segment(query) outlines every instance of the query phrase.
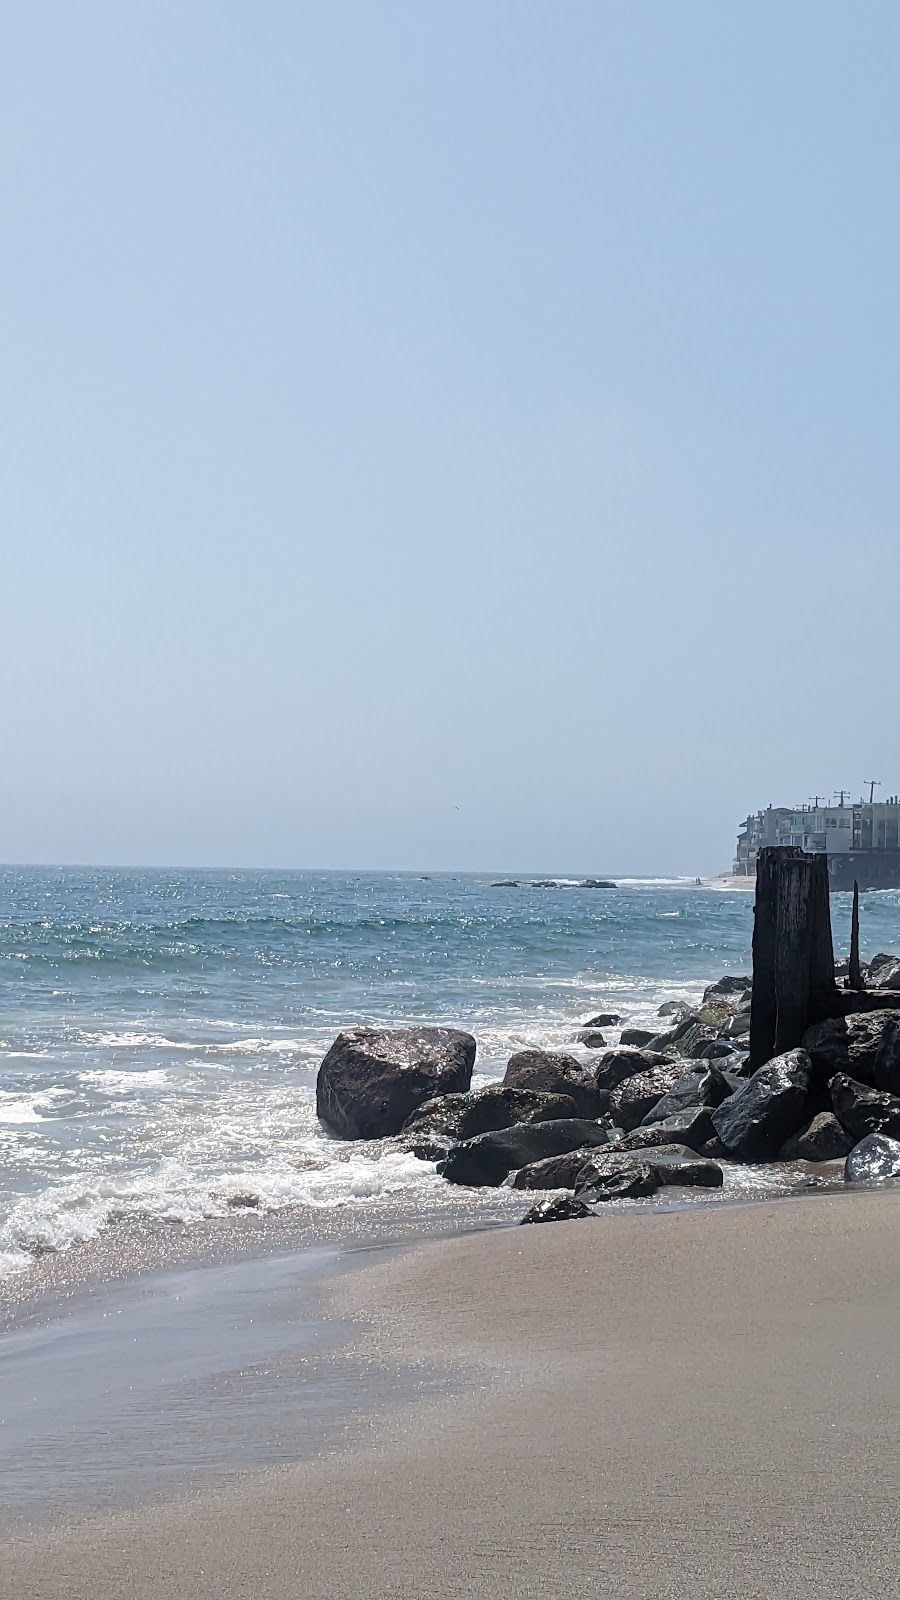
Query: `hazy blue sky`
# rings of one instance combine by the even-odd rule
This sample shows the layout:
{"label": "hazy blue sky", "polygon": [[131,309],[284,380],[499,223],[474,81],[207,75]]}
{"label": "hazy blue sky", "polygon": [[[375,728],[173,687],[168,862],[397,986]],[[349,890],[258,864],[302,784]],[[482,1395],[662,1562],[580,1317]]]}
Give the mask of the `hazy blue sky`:
{"label": "hazy blue sky", "polygon": [[696,872],[725,868],[746,809],[876,778],[899,790],[897,641],[900,628],[900,218],[900,8],[895,4],[430,0],[3,4],[0,64],[0,501],[3,581],[0,860]]}

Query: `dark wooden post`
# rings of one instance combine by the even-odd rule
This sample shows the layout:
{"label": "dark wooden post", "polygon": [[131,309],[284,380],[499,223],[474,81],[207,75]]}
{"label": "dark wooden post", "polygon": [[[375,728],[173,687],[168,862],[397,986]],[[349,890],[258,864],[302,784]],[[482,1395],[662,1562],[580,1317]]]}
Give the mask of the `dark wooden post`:
{"label": "dark wooden post", "polygon": [[753,945],[753,990],[751,1000],[750,1064],[754,1070],[776,1055],[798,1046],[810,1022],[812,993],[835,987],[827,861],[827,857],[808,855],[795,847],[765,847],[759,852]]}
{"label": "dark wooden post", "polygon": [[849,989],[861,991],[864,987],[860,958],[860,923],[859,890],[858,881],[854,881],[851,932],[851,942],[849,966]]}

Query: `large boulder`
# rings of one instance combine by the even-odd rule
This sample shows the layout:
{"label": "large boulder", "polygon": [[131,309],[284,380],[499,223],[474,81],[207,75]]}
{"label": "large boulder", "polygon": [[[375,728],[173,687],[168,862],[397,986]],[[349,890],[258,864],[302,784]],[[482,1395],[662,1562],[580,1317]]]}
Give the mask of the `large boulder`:
{"label": "large boulder", "polygon": [[599,1093],[594,1071],[567,1054],[533,1049],[516,1052],[509,1059],[501,1086],[569,1095],[575,1102],[579,1116],[590,1118],[599,1116],[607,1109],[608,1096]]}
{"label": "large boulder", "polygon": [[881,1134],[870,1134],[858,1143],[846,1157],[844,1176],[847,1182],[869,1182],[900,1177],[900,1141]]}
{"label": "large boulder", "polygon": [[693,1150],[680,1144],[671,1144],[648,1151],[644,1158],[651,1166],[662,1184],[681,1186],[713,1188],[721,1187],[724,1180],[723,1171],[716,1161],[701,1157]]}
{"label": "large boulder", "polygon": [[338,1136],[348,1139],[382,1138],[398,1133],[414,1109],[436,1095],[469,1090],[476,1052],[476,1040],[469,1034],[455,1029],[420,1027],[393,1030],[359,1027],[341,1032],[319,1067],[316,1093],[317,1113],[321,1121]]}
{"label": "large boulder", "polygon": [[606,1039],[603,1033],[594,1029],[585,1029],[575,1035],[572,1042],[578,1043],[588,1049],[606,1049]]}
{"label": "large boulder", "polygon": [[845,1157],[853,1147],[854,1138],[841,1126],[833,1112],[819,1112],[797,1132],[785,1141],[778,1153],[778,1159],[782,1161],[803,1160],[813,1162],[827,1162]]}
{"label": "large boulder", "polygon": [[752,990],[752,977],[744,975],[733,975],[727,975],[708,986],[705,990],[702,999],[704,1005],[723,999],[744,998],[749,996]]}
{"label": "large boulder", "polygon": [[654,1030],[632,1026],[622,1030],[620,1037],[620,1043],[627,1046],[631,1046],[639,1049],[649,1045],[654,1036]]}
{"label": "large boulder", "polygon": [[[825,1084],[837,1073],[844,1073],[859,1082],[875,1085],[875,1061],[888,1025],[897,1014],[886,1010],[857,1013],[823,1021],[812,1026],[803,1036],[803,1045],[810,1055],[817,1080]],[[897,1034],[890,1032],[889,1037],[893,1044]]]}
{"label": "large boulder", "polygon": [[670,1047],[674,1053],[685,1059],[691,1060],[700,1058],[707,1047],[717,1041],[719,1037],[717,1027],[700,1020],[692,1021],[683,1031],[675,1030],[678,1035],[673,1041]]}
{"label": "large boulder", "polygon": [[900,957],[882,952],[876,955],[869,964],[866,973],[866,984],[869,989],[885,989],[896,990],[900,989]]}
{"label": "large boulder", "polygon": [[859,1141],[871,1134],[882,1133],[894,1138],[900,1138],[900,1097],[894,1096],[859,1082],[842,1073],[834,1075],[829,1087],[835,1116],[842,1126]]}
{"label": "large boulder", "polygon": [[643,1119],[644,1123],[660,1122],[693,1108],[704,1107],[717,1107],[740,1084],[740,1080],[729,1081],[725,1074],[711,1064],[705,1063],[680,1077],[672,1089],[662,1097]]}
{"label": "large boulder", "polygon": [[738,1092],[729,1095],[712,1115],[713,1128],[727,1150],[743,1160],[764,1161],[774,1159],[785,1140],[802,1125],[809,1101],[813,1072],[809,1056],[804,1049],[796,1049],[776,1058],[757,1070]]}
{"label": "large boulder", "polygon": [[521,1219],[521,1225],[560,1221],[578,1220],[593,1216],[589,1206],[569,1195],[558,1195],[543,1200],[534,1205]]}
{"label": "large boulder", "polygon": [[630,1076],[619,1084],[610,1096],[609,1106],[610,1114],[615,1125],[627,1132],[637,1127],[663,1096],[670,1092],[684,1075],[684,1062],[667,1059],[664,1063]]}
{"label": "large boulder", "polygon": [[598,1090],[613,1091],[622,1081],[660,1066],[672,1066],[671,1058],[659,1052],[648,1051],[629,1046],[620,1046],[605,1053],[599,1060],[595,1069],[595,1081]]}
{"label": "large boulder", "polygon": [[450,1183],[472,1186],[499,1186],[510,1172],[531,1163],[583,1147],[588,1148],[608,1142],[608,1130],[596,1122],[578,1118],[519,1125],[513,1128],[482,1134],[451,1149],[442,1169],[443,1175]]}
{"label": "large boulder", "polygon": [[468,1093],[439,1096],[419,1106],[403,1124],[402,1134],[443,1135],[459,1141],[517,1124],[575,1117],[578,1111],[570,1096],[491,1085],[482,1090]]}

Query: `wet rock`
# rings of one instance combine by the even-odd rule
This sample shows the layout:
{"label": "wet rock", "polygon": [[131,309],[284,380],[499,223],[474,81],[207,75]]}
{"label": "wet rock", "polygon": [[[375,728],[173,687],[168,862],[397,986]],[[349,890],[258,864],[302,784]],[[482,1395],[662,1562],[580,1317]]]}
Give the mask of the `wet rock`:
{"label": "wet rock", "polygon": [[605,880],[585,879],[580,882],[579,887],[583,888],[600,889],[615,889],[616,885],[614,882]]}
{"label": "wet rock", "polygon": [[735,1039],[744,1037],[750,1033],[751,1015],[749,1009],[737,1012],[732,1019],[720,1028],[720,1036],[727,1039]]}
{"label": "wet rock", "polygon": [[608,1105],[608,1095],[599,1092],[594,1070],[567,1054],[534,1049],[517,1052],[508,1060],[502,1087],[522,1088],[542,1092],[567,1094],[574,1100],[579,1116],[593,1118],[604,1113]]}
{"label": "wet rock", "polygon": [[595,1069],[595,1082],[599,1090],[611,1091],[627,1079],[661,1066],[672,1066],[671,1059],[662,1053],[642,1050],[627,1046],[620,1046],[602,1056]]}
{"label": "wet rock", "polygon": [[682,1002],[673,1000],[663,1003],[659,1008],[656,1015],[660,1018],[671,1018],[675,1022],[681,1021],[692,1014],[689,1007]]}
{"label": "wet rock", "polygon": [[707,1061],[714,1061],[720,1064],[729,1064],[735,1069],[748,1058],[748,1052],[736,1049],[732,1040],[717,1038],[703,1047],[696,1059]]}
{"label": "wet rock", "polygon": [[606,1041],[604,1036],[601,1032],[591,1029],[586,1029],[577,1034],[574,1041],[589,1049],[604,1049],[606,1046]]}
{"label": "wet rock", "polygon": [[385,1137],[398,1133],[414,1109],[435,1095],[469,1090],[476,1052],[476,1040],[467,1033],[447,1028],[378,1029],[362,1027],[341,1032],[319,1067],[316,1095],[318,1117],[332,1132],[345,1139],[368,1139]]}
{"label": "wet rock", "polygon": [[787,1138],[802,1125],[808,1106],[813,1074],[810,1058],[804,1049],[796,1049],[776,1058],[757,1070],[738,1092],[729,1095],[713,1113],[712,1120],[715,1132],[729,1151],[744,1160],[761,1161],[773,1159]]}
{"label": "wet rock", "polygon": [[577,1107],[570,1096],[491,1085],[479,1091],[436,1097],[415,1110],[403,1125],[402,1134],[445,1135],[455,1140],[467,1140],[479,1134],[512,1126],[518,1123],[571,1118],[577,1116]]}
{"label": "wet rock", "polygon": [[644,1124],[610,1141],[610,1149],[632,1151],[649,1149],[670,1143],[682,1144],[699,1153],[713,1135],[712,1107],[695,1107],[656,1123]]}
{"label": "wet rock", "polygon": [[425,1134],[423,1135],[412,1135],[408,1141],[403,1141],[401,1147],[405,1152],[421,1160],[440,1163],[446,1160],[456,1141],[440,1134]]}
{"label": "wet rock", "polygon": [[684,1074],[683,1062],[667,1060],[664,1064],[653,1066],[650,1070],[638,1072],[621,1082],[610,1095],[609,1108],[613,1122],[627,1133],[637,1127],[663,1096],[672,1090]]}
{"label": "wet rock", "polygon": [[586,1204],[593,1205],[617,1199],[646,1197],[656,1192],[660,1185],[660,1180],[653,1167],[635,1158],[615,1157],[598,1162],[587,1161],[576,1181],[575,1198]]}
{"label": "wet rock", "polygon": [[606,1026],[613,1027],[617,1027],[621,1019],[620,1014],[610,1013],[600,1013],[581,1024],[582,1029],[601,1029]]}
{"label": "wet rock", "polygon": [[572,1151],[528,1164],[511,1173],[509,1180],[510,1186],[521,1190],[544,1189],[574,1189],[576,1179],[591,1153],[582,1146]]}
{"label": "wet rock", "polygon": [[609,1130],[598,1123],[579,1118],[519,1125],[513,1128],[487,1133],[455,1146],[450,1152],[441,1170],[448,1182],[471,1186],[499,1186],[510,1172],[531,1163],[583,1147],[588,1148],[606,1144]]}
{"label": "wet rock", "polygon": [[[803,1045],[810,1055],[815,1073],[820,1082],[827,1082],[837,1073],[845,1073],[858,1082],[875,1085],[875,1062],[887,1025],[897,1014],[884,1010],[854,1013],[847,1016],[823,1021],[808,1029],[803,1038]],[[890,1032],[889,1039],[894,1040],[897,1034]],[[887,1056],[883,1063],[887,1071]]]}
{"label": "wet rock", "polygon": [[520,882],[513,880],[501,880],[491,884],[491,887],[514,888],[520,888]]}
{"label": "wet rock", "polygon": [[624,1046],[631,1046],[637,1048],[642,1048],[649,1045],[654,1036],[653,1030],[637,1027],[628,1027],[622,1031],[620,1038],[620,1044]]}
{"label": "wet rock", "polygon": [[645,1124],[662,1121],[692,1109],[703,1107],[715,1108],[734,1091],[735,1085],[729,1082],[725,1075],[710,1063],[687,1073],[679,1079],[671,1090],[665,1094],[642,1120]]}
{"label": "wet rock", "polygon": [[876,1132],[867,1136],[856,1145],[848,1155],[845,1164],[844,1175],[846,1182],[871,1182],[900,1177],[900,1141]]}
{"label": "wet rock", "polygon": [[530,1209],[521,1220],[521,1225],[549,1222],[579,1220],[594,1215],[587,1205],[571,1196],[557,1196],[539,1202]]}
{"label": "wet rock", "polygon": [[718,1033],[715,1026],[697,1020],[685,1028],[673,1041],[670,1048],[673,1052],[685,1059],[696,1059],[700,1057],[707,1046],[717,1041]]}
{"label": "wet rock", "polygon": [[854,1134],[848,1133],[831,1110],[820,1110],[816,1116],[782,1145],[778,1153],[779,1162],[835,1162],[848,1154],[854,1145]]}
{"label": "wet rock", "polygon": [[727,975],[706,988],[703,995],[703,1005],[722,999],[749,997],[752,990],[752,977],[744,975]]}
{"label": "wet rock", "polygon": [[698,1147],[698,1154],[711,1159],[719,1160],[728,1159],[730,1154],[720,1138],[713,1133],[710,1138]]}
{"label": "wet rock", "polygon": [[842,1073],[837,1073],[832,1079],[829,1087],[834,1113],[840,1124],[859,1142],[871,1134],[885,1134],[892,1138],[900,1138],[900,1098],[863,1084]]}
{"label": "wet rock", "polygon": [[715,1188],[722,1186],[724,1179],[722,1168],[713,1160],[701,1157],[693,1150],[681,1145],[673,1144],[659,1147],[647,1153],[647,1161],[663,1184],[694,1187]]}
{"label": "wet rock", "polygon": [[226,1204],[229,1209],[257,1209],[261,1204],[260,1198],[257,1194],[250,1192],[239,1192],[227,1197]]}
{"label": "wet rock", "polygon": [[782,1161],[804,1160],[814,1162],[830,1161],[845,1157],[853,1146],[854,1138],[841,1125],[832,1112],[820,1112],[783,1144],[778,1153],[778,1159]]}

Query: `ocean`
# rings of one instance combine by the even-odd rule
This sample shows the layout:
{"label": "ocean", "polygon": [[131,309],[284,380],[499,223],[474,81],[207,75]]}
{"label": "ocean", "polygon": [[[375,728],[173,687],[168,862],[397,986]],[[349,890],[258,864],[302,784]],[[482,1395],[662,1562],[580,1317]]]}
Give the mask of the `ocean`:
{"label": "ocean", "polygon": [[[429,1165],[381,1144],[344,1144],[326,1135],[314,1115],[317,1066],[340,1029],[357,1024],[449,1023],[470,1030],[478,1041],[475,1087],[499,1078],[511,1051],[527,1046],[563,1047],[587,1057],[571,1039],[580,1022],[601,1010],[621,1013],[623,1024],[652,1021],[664,1000],[696,1001],[707,983],[727,972],[749,972],[752,894],[682,881],[621,880],[614,889],[587,889],[562,879],[553,887],[496,887],[487,875],[450,874],[13,868],[0,872],[0,1277],[26,1273],[38,1257],[71,1249],[131,1223],[181,1227],[247,1212],[302,1214],[314,1238],[317,1217],[362,1214],[374,1224],[394,1211],[431,1216],[522,1204],[517,1195],[451,1190]],[[864,896],[864,953],[900,946],[900,892]],[[846,895],[834,901],[836,948],[845,949],[849,914]]]}

